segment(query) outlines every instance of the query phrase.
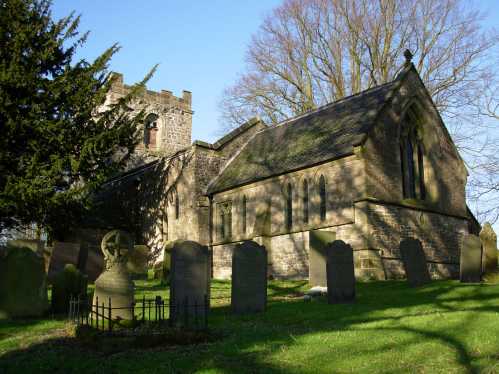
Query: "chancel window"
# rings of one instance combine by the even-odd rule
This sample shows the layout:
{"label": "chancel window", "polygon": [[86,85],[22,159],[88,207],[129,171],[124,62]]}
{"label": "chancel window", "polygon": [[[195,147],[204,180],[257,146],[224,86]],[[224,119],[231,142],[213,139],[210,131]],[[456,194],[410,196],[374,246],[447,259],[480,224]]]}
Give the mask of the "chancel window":
{"label": "chancel window", "polygon": [[224,202],[218,204],[219,222],[219,236],[220,240],[226,240],[231,238],[232,234],[232,202]]}
{"label": "chancel window", "polygon": [[421,122],[414,108],[410,108],[405,117],[402,127],[400,139],[400,153],[403,197],[424,200],[426,196],[425,182],[424,177],[424,148],[420,134]]}
{"label": "chancel window", "polygon": [[326,182],[325,178],[322,174],[319,179],[319,188],[320,208],[320,220],[325,222],[326,218],[326,212],[327,208],[326,201]]}
{"label": "chancel window", "polygon": [[152,150],[157,149],[157,138],[158,126],[157,121],[158,123],[158,116],[155,114],[149,114],[146,118],[144,124],[144,144],[147,149]]}
{"label": "chancel window", "polygon": [[302,199],[303,209],[303,221],[306,225],[309,221],[309,190],[308,181],[306,178],[303,182],[303,187],[302,185],[303,191]]}
{"label": "chancel window", "polygon": [[286,226],[287,230],[291,230],[293,223],[293,194],[292,187],[291,183],[288,183],[286,187],[286,199],[285,212]]}
{"label": "chancel window", "polygon": [[242,201],[242,209],[241,213],[242,223],[242,231],[243,235],[246,235],[247,227],[247,199],[245,195],[244,194]]}
{"label": "chancel window", "polygon": [[175,219],[178,219],[180,215],[180,204],[178,192],[176,193],[175,194],[175,200],[174,204],[175,210]]}

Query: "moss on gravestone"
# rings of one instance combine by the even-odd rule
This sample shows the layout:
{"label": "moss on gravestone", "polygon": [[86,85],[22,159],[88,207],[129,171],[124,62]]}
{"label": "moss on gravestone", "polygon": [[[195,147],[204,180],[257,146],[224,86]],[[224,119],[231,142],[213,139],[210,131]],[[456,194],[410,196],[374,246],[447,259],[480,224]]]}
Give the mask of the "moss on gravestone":
{"label": "moss on gravestone", "polygon": [[0,318],[31,317],[35,317],[43,315],[48,309],[48,302],[46,276],[44,263],[44,259],[29,248],[8,248],[6,255],[0,257]]}
{"label": "moss on gravestone", "polygon": [[86,298],[87,291],[88,277],[80,272],[73,264],[66,264],[63,270],[58,273],[54,278],[52,289],[52,313],[67,313],[69,309],[69,303],[71,298],[78,298],[76,297]]}

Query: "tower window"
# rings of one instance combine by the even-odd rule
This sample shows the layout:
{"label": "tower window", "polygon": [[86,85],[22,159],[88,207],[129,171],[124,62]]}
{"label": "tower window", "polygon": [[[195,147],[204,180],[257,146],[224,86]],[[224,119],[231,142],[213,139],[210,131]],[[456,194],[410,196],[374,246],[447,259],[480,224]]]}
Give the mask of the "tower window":
{"label": "tower window", "polygon": [[157,125],[158,120],[158,116],[155,114],[149,114],[146,118],[144,125],[144,144],[146,149],[153,150],[157,148],[157,141],[158,123]]}

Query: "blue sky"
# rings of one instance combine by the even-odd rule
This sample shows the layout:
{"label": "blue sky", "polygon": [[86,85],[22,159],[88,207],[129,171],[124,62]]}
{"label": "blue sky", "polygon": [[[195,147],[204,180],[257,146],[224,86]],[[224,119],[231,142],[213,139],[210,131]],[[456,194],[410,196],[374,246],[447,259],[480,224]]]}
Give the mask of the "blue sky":
{"label": "blue sky", "polygon": [[140,80],[154,64],[159,63],[159,68],[147,87],[154,90],[172,90],[175,95],[180,97],[183,89],[193,92],[193,140],[215,141],[219,135],[217,104],[221,96],[223,88],[233,82],[244,67],[244,54],[251,37],[266,13],[281,2],[277,0],[255,1],[239,1],[217,0],[202,1],[146,0],[141,1],[123,0],[107,0],[103,1],[91,0],[55,0],[53,6],[53,15],[57,18],[65,16],[73,10],[82,16],[80,31],[90,30],[90,36],[85,46],[79,51],[79,57],[93,59],[117,41],[123,48],[111,60],[111,70],[122,72],[126,83],[133,83]]}
{"label": "blue sky", "polygon": [[[238,74],[244,70],[244,55],[252,34],[256,32],[265,14],[281,3],[281,0],[232,1],[228,0],[103,0],[54,0],[53,15],[58,18],[68,15],[73,10],[82,16],[80,31],[91,31],[87,44],[79,51],[78,57],[93,59],[114,43],[119,43],[123,49],[111,60],[111,69],[123,73],[126,84],[141,80],[154,64],[159,63],[159,69],[147,85],[154,90],[169,90],[179,97],[184,89],[193,92],[193,140],[215,141],[220,135],[217,104],[224,88],[234,82]],[[499,26],[499,0],[483,0],[476,3],[488,14],[486,27]]]}

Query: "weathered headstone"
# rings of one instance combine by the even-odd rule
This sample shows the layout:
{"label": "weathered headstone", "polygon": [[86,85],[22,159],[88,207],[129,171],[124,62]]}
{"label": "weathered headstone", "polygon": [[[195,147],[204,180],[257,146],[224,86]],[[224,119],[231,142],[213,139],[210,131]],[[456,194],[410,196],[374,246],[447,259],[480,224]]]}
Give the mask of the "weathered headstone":
{"label": "weathered headstone", "polygon": [[480,238],[478,236],[469,234],[465,236],[460,256],[460,281],[466,283],[477,283],[481,281],[482,265],[482,251]]}
{"label": "weathered headstone", "polygon": [[426,257],[420,241],[417,239],[407,238],[400,241],[400,253],[408,282],[411,287],[418,287],[428,283],[432,280],[431,279],[426,261]]}
{"label": "weathered headstone", "polygon": [[112,310],[112,319],[122,319],[129,320],[133,319],[133,310],[131,307],[134,300],[134,284],[128,272],[126,265],[128,256],[133,249],[133,242],[130,236],[126,232],[119,230],[112,230],[103,237],[101,246],[106,262],[106,268],[103,273],[99,276],[95,282],[95,290],[93,304],[108,307],[110,300],[112,308],[121,308]]}
{"label": "weathered headstone", "polygon": [[490,273],[496,271],[498,267],[498,259],[497,240],[497,236],[492,227],[490,223],[486,222],[480,232],[479,236],[482,244],[483,252],[482,256],[483,268],[483,273]]}
{"label": "weathered headstone", "polygon": [[327,264],[326,262],[327,278],[327,283],[328,303],[332,304],[353,302],[355,299],[355,277],[354,270],[353,251],[351,246],[340,240],[336,240],[326,246],[326,250]]}
{"label": "weathered headstone", "polygon": [[63,242],[55,241],[53,245],[52,253],[50,257],[50,261],[48,273],[49,279],[50,280],[63,270],[66,264],[72,264],[76,266],[78,263],[78,258],[80,250],[80,243]]}
{"label": "weathered headstone", "polygon": [[17,317],[37,317],[43,315],[48,309],[47,284],[43,258],[28,248],[10,247],[4,255],[0,259],[0,318]]}
{"label": "weathered headstone", "polygon": [[196,319],[201,321],[205,318],[208,311],[205,307],[205,303],[209,303],[210,283],[211,277],[209,252],[207,247],[193,241],[176,241],[173,246],[171,257],[170,292],[170,317],[174,324],[182,324],[186,325],[193,324]]}
{"label": "weathered headstone", "polygon": [[53,313],[67,313],[69,310],[69,303],[72,298],[79,298],[83,301],[86,301],[88,280],[87,276],[83,274],[72,264],[67,264],[62,271],[55,275],[52,284],[52,296],[51,300],[52,310]]}
{"label": "weathered headstone", "polygon": [[127,268],[130,273],[137,274],[143,274],[147,273],[148,266],[148,262],[150,258],[150,250],[148,246],[144,245],[135,245],[133,250],[128,259],[127,264]]}
{"label": "weathered headstone", "polygon": [[161,279],[163,284],[168,284],[170,283],[171,263],[171,254],[173,249],[173,245],[166,245],[164,249],[162,265]]}
{"label": "weathered headstone", "polygon": [[244,313],[261,312],[265,310],[267,299],[267,253],[265,247],[260,245],[253,241],[246,241],[235,246],[232,257],[232,277],[231,300],[232,310],[236,313]]}
{"label": "weathered headstone", "polygon": [[43,255],[45,244],[43,241],[34,239],[17,239],[15,240],[9,240],[7,243],[7,247],[16,248],[27,248],[40,255]]}
{"label": "weathered headstone", "polygon": [[88,276],[89,281],[95,281],[100,274],[104,271],[105,265],[104,257],[100,248],[95,246],[88,243],[82,243],[81,251],[86,251],[86,259],[85,263],[82,267],[83,272]]}
{"label": "weathered headstone", "polygon": [[314,230],[309,232],[309,283],[311,287],[319,286],[321,287],[325,287],[327,283],[326,268],[326,249],[327,245],[336,239],[336,232]]}

